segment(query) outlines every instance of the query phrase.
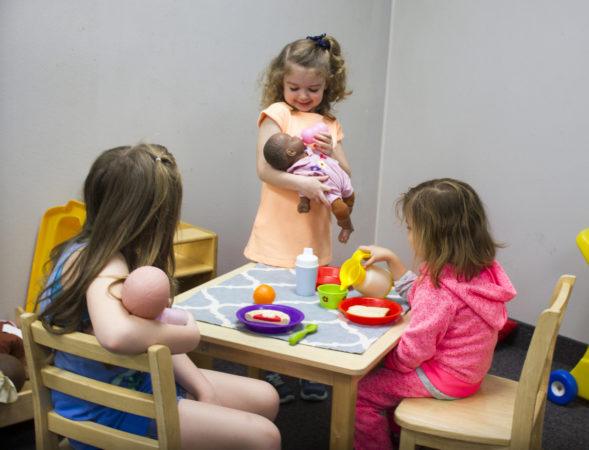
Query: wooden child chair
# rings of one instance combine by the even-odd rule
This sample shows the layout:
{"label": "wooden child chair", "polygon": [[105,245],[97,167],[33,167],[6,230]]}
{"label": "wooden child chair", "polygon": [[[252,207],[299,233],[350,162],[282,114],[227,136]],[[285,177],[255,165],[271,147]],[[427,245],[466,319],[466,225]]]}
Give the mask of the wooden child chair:
{"label": "wooden child chair", "polygon": [[576,278],[570,275],[562,275],[558,281],[552,295],[549,308],[543,311],[538,320],[526,357],[519,382],[491,375],[486,376],[479,392],[465,399],[446,401],[428,398],[405,398],[395,411],[395,419],[401,428],[400,450],[413,449],[418,445],[441,449],[481,449],[494,450],[503,449],[520,450],[541,448],[547,386],[557,336]]}
{"label": "wooden child chair", "polygon": [[[36,444],[36,449],[58,449],[59,435],[101,448],[116,449],[180,449],[179,416],[171,355],[168,347],[161,345],[152,345],[145,354],[133,355],[118,355],[105,350],[92,335],[76,332],[60,335],[47,332],[33,313],[25,313],[21,317],[26,356],[32,385]],[[58,390],[72,396],[115,409],[155,419],[157,424],[158,440],[133,434],[88,421],[72,421],[57,414],[52,407],[50,389]],[[95,380],[55,367],[49,357],[55,349],[104,363],[150,373],[153,387],[153,394],[139,392]]]}

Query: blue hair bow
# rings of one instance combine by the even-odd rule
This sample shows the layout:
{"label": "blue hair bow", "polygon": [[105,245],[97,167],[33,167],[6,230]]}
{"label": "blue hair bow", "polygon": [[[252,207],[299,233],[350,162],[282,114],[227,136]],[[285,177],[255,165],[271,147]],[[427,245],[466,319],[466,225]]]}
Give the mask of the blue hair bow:
{"label": "blue hair bow", "polygon": [[330,43],[326,38],[325,40],[326,35],[324,32],[323,34],[316,36],[307,36],[306,39],[309,39],[313,41],[317,47],[320,47],[326,50],[330,50]]}

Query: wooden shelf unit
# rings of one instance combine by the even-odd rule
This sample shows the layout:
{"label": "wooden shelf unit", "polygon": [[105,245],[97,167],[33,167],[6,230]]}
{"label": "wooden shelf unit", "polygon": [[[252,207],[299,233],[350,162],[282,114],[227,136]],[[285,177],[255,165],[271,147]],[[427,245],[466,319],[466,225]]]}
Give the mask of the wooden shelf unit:
{"label": "wooden shelf unit", "polygon": [[217,261],[217,235],[212,231],[184,222],[180,222],[174,240],[174,248],[176,263],[175,277],[179,280],[179,292],[182,292],[212,279],[216,277]]}

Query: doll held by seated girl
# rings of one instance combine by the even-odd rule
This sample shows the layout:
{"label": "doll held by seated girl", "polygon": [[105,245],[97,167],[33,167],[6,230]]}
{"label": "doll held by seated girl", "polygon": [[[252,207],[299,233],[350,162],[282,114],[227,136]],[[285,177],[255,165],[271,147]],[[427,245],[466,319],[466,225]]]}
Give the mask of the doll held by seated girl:
{"label": "doll held by seated girl", "polygon": [[121,300],[125,309],[134,315],[147,319],[156,319],[168,324],[185,325],[188,321],[187,312],[181,309],[173,309],[168,307],[170,303],[170,282],[168,277],[164,271],[154,266],[142,266],[132,271],[127,277],[123,284]]}
{"label": "doll held by seated girl", "polygon": [[[340,166],[337,160],[321,153],[314,152],[304,144],[303,140],[298,137],[289,135],[285,133],[276,133],[269,138],[264,146],[264,156],[266,160],[274,169],[300,175],[313,176],[327,176],[329,177],[324,183],[332,189],[325,194],[333,212],[341,229],[338,238],[340,242],[347,242],[351,233],[354,232],[350,216],[354,203],[355,198],[350,177]],[[301,213],[307,213],[310,209],[310,202],[309,198],[301,194],[297,210]]]}

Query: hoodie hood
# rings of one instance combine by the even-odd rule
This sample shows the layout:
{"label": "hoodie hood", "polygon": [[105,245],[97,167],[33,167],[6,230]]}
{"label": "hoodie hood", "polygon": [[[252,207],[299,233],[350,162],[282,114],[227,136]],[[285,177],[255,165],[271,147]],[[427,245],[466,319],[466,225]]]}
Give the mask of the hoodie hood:
{"label": "hoodie hood", "polygon": [[479,275],[467,282],[458,279],[451,267],[444,268],[439,279],[440,286],[446,289],[468,306],[490,326],[494,329],[499,330],[503,327],[507,319],[507,312],[505,304],[516,296],[516,291],[504,270],[498,262],[494,261],[492,265],[482,271]]}

